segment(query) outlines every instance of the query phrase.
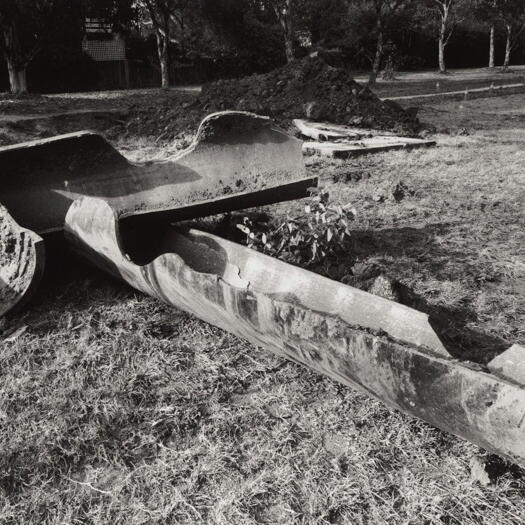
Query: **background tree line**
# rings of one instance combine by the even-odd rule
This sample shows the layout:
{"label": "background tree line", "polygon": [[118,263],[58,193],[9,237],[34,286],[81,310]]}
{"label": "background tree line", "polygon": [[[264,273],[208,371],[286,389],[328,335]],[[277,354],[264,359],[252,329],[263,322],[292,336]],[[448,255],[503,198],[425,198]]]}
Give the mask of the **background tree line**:
{"label": "background tree line", "polygon": [[103,19],[126,38],[128,59],[146,62],[159,70],[162,86],[167,87],[174,81],[170,76],[171,64],[200,61],[208,65],[212,78],[223,78],[267,71],[317,50],[336,64],[355,70],[368,70],[372,85],[382,70],[430,68],[436,67],[445,74],[447,67],[487,66],[509,68],[511,61],[520,62],[525,59],[525,0],[0,0],[0,49],[5,69],[0,72],[0,86],[9,87],[12,92],[78,90],[91,88],[94,71],[92,62],[82,51],[86,17]]}

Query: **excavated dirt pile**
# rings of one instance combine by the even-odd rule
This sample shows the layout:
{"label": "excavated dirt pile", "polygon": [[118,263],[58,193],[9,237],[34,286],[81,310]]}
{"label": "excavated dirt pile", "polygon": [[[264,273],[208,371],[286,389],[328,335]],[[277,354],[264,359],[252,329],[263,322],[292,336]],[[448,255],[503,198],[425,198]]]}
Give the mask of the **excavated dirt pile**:
{"label": "excavated dirt pile", "polygon": [[304,117],[341,124],[413,132],[418,123],[406,111],[396,104],[383,102],[368,88],[355,82],[349,72],[343,69],[331,67],[319,58],[309,58],[294,62],[284,67],[267,74],[248,77],[239,80],[221,81],[205,86],[201,98],[210,104],[214,101],[243,110],[266,114],[278,121],[288,123],[291,119]]}
{"label": "excavated dirt pile", "polygon": [[269,116],[286,129],[294,118],[307,118],[354,126],[394,131],[406,135],[414,134],[419,129],[419,122],[408,112],[395,103],[382,101],[367,87],[356,83],[348,71],[330,66],[320,58],[308,58],[296,61],[270,73],[231,80],[222,80],[204,86],[200,97],[169,107],[139,108],[127,124],[125,134],[155,137],[159,141],[181,139],[194,132],[201,119],[209,113],[224,110],[241,110]]}

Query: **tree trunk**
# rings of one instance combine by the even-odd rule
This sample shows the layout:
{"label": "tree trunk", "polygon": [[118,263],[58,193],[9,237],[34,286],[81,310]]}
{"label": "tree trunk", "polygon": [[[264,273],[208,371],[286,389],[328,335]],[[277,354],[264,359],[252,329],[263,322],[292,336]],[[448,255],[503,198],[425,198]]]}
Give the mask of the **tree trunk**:
{"label": "tree trunk", "polygon": [[145,2],[155,31],[157,46],[157,52],[160,66],[161,76],[161,87],[166,90],[170,85],[170,51],[169,47],[170,39],[170,11],[166,4],[163,9],[152,2]]}
{"label": "tree trunk", "polygon": [[8,71],[9,75],[10,87],[11,92],[15,94],[27,93],[28,89],[26,71],[27,67],[22,58],[22,53],[15,25],[12,25],[4,29],[4,33],[5,53]]}
{"label": "tree trunk", "polygon": [[503,70],[507,70],[509,66],[510,62],[511,47],[512,28],[510,24],[507,24],[506,27],[506,34],[507,32],[506,41],[505,57],[504,59]]}
{"label": "tree trunk", "polygon": [[156,34],[157,40],[158,54],[161,72],[161,87],[166,90],[170,85],[170,64],[169,41],[169,13],[164,13],[163,18],[163,33],[157,28]]}
{"label": "tree trunk", "polygon": [[383,54],[383,41],[384,39],[382,25],[381,21],[378,18],[377,27],[378,34],[377,38],[376,51],[374,59],[372,66],[372,70],[369,76],[368,85],[375,85],[377,77],[379,73]]}
{"label": "tree trunk", "polygon": [[161,75],[161,88],[169,88],[169,62],[168,43],[166,38],[162,34],[158,33],[156,34],[157,40],[158,56],[160,65]]}
{"label": "tree trunk", "polygon": [[278,3],[274,3],[274,10],[283,30],[285,47],[285,53],[287,62],[289,63],[295,59],[294,50],[294,33],[293,8],[293,4],[294,0],[286,0],[285,5],[282,9]]}
{"label": "tree trunk", "polygon": [[439,48],[439,72],[442,73],[446,73],[445,54],[445,46],[444,39],[440,37],[438,42]]}
{"label": "tree trunk", "polygon": [[493,24],[490,29],[490,33],[489,54],[489,63],[488,67],[490,68],[494,68],[495,66],[495,27]]}
{"label": "tree trunk", "polygon": [[8,59],[7,61],[11,93],[16,94],[28,93],[27,79],[26,72],[26,68],[20,68],[15,65]]}
{"label": "tree trunk", "polygon": [[292,13],[293,5],[293,0],[286,0],[286,6],[285,11],[283,15],[283,27],[285,35],[285,50],[287,62],[289,63],[294,60],[294,30],[293,11]]}
{"label": "tree trunk", "polygon": [[291,34],[287,33],[285,36],[285,51],[287,62],[289,63],[294,60],[295,56],[294,55],[294,48],[293,37]]}
{"label": "tree trunk", "polygon": [[441,23],[438,42],[438,52],[439,72],[443,74],[446,73],[445,53],[445,49],[450,33],[447,38],[447,23],[449,12],[449,8],[446,2],[443,6],[443,11],[441,15]]}

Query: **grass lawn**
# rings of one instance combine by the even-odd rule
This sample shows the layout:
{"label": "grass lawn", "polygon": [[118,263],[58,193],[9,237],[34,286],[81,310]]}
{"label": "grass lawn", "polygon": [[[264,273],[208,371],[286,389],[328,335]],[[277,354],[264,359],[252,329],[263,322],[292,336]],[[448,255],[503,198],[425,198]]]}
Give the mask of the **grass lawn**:
{"label": "grass lawn", "polygon": [[[435,70],[431,71],[401,72],[395,72],[396,79],[392,81],[383,80],[379,77],[373,90],[378,96],[383,97],[411,96],[467,90],[486,87],[520,83],[525,82],[525,66],[512,66],[508,72],[503,73],[499,67],[494,70],[486,68],[476,68],[451,70],[446,74],[441,74]],[[367,75],[357,74],[355,78],[362,83],[366,83],[368,79]]]}
{"label": "grass lawn", "polygon": [[[484,486],[471,477],[471,462],[485,451],[297,365],[285,361],[75,262],[49,280],[30,310],[3,323],[0,348],[0,523],[237,524],[467,524],[508,525],[525,521],[525,471],[488,457],[493,483]],[[451,337],[463,357],[483,362],[513,343],[525,343],[525,95],[423,107],[421,117],[437,126],[438,148],[385,153],[347,161],[327,161],[315,156],[306,160],[310,172],[320,174],[334,201],[353,204],[357,211],[348,266],[357,261],[376,264],[408,288],[412,304],[449,322]],[[267,208],[274,216],[301,211],[302,202]],[[390,198],[392,187],[401,180],[410,191],[400,203]]]}

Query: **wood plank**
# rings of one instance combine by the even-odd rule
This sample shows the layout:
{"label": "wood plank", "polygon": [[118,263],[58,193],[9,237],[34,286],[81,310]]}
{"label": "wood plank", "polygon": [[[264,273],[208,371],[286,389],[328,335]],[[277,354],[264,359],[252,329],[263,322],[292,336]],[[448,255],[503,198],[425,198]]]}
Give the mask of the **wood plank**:
{"label": "wood plank", "polygon": [[309,155],[318,155],[341,159],[345,159],[366,154],[370,154],[393,150],[407,150],[424,147],[431,147],[436,145],[436,141],[409,138],[405,138],[385,136],[377,136],[372,138],[355,141],[325,142],[316,142],[312,141],[304,142],[303,147],[304,154]]}
{"label": "wood plank", "polygon": [[302,119],[294,119],[293,122],[302,135],[318,141],[357,140],[371,137],[378,132],[376,130],[355,128],[329,123],[319,122]]}

